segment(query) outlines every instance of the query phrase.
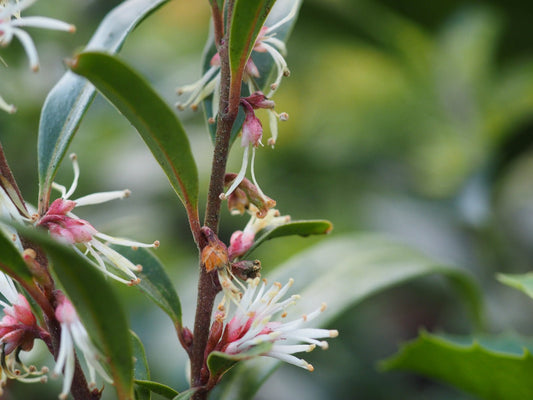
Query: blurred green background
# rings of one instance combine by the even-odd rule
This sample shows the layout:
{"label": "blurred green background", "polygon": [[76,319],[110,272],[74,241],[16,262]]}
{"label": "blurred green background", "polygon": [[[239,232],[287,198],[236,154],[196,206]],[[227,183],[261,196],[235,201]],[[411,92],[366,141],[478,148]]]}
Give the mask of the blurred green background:
{"label": "blurred green background", "polygon": [[[522,295],[495,282],[494,273],[530,271],[533,252],[533,152],[533,48],[531,44],[533,5],[519,0],[477,2],[436,0],[426,4],[412,0],[305,0],[288,46],[291,77],[285,78],[275,98],[278,112],[287,111],[291,119],[281,124],[276,150],[265,148],[258,150],[256,172],[264,192],[277,200],[280,211],[296,219],[327,218],[335,224],[334,236],[350,232],[384,232],[414,246],[441,262],[452,263],[472,271],[484,291],[491,331],[515,330],[532,335],[531,306]],[[313,375],[290,366],[279,369],[258,393],[256,399],[470,399],[467,395],[410,374],[377,372],[376,361],[394,353],[401,342],[416,337],[419,328],[463,334],[472,331],[464,306],[446,283],[437,278],[417,281],[380,294],[349,311],[333,324],[341,333],[326,352],[315,351],[306,358],[316,366]],[[185,214],[151,155],[128,122],[101,98],[97,96],[70,148],[78,154],[82,173],[77,195],[129,187],[133,193],[130,199],[79,211],[101,231],[149,242],[159,238],[162,244],[157,253],[169,270],[181,298],[187,326],[192,323],[196,271],[195,248],[189,235]],[[1,96],[19,107],[15,115],[0,114],[0,139],[25,197],[34,204],[37,197],[36,144],[39,112],[47,93],[65,71],[61,61],[83,47],[105,13],[120,2],[107,0],[80,1],[58,0],[36,3],[24,15],[48,15],[76,24],[77,34],[31,30],[41,58],[41,72],[30,73],[21,45],[14,42],[0,54],[10,67],[2,67]],[[173,1],[150,17],[128,39],[120,55],[143,73],[171,105],[176,102],[175,88],[199,78],[200,59],[207,32],[209,15],[208,2]],[[119,287],[134,328],[145,344],[153,378],[178,389],[186,388],[184,355],[165,315],[135,291]],[[189,134],[201,176],[203,198],[207,187],[211,147],[201,112],[179,113]],[[278,264],[321,238],[270,242],[258,251],[266,275]],[[47,385],[50,395],[44,398],[42,385],[10,385],[4,399],[56,399],[60,378]],[[232,232],[246,224],[246,218],[231,217],[224,209],[221,237],[228,241]],[[55,181],[69,185],[73,174],[67,160]],[[232,153],[230,169],[238,170],[242,151],[237,145]]]}

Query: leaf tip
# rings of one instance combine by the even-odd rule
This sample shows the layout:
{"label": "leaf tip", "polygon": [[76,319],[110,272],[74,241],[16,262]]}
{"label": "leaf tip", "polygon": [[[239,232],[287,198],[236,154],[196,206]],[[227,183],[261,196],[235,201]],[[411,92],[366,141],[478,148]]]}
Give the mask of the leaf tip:
{"label": "leaf tip", "polygon": [[74,70],[78,67],[79,57],[79,55],[75,55],[74,57],[64,59],[64,63],[69,69]]}

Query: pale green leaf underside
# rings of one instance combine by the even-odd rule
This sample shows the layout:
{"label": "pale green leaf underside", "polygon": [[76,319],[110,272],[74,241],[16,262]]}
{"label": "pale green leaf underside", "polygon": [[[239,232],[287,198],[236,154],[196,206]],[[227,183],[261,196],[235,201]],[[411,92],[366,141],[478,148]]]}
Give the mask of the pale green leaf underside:
{"label": "pale green leaf underside", "polygon": [[[38,163],[40,191],[39,195],[40,201],[47,204],[50,194],[51,185],[59,165],[64,156],[85,112],[94,98],[95,90],[93,86],[84,79],[68,71],[49,93],[43,107],[39,126],[38,147]],[[118,52],[130,32],[145,18],[168,0],[128,0],[113,9],[103,20],[87,46],[86,50],[101,50],[113,53]]]}
{"label": "pale green leaf underside", "polygon": [[144,78],[126,64],[114,56],[99,52],[85,52],[78,55],[69,65],[72,71],[87,78],[130,122],[137,130],[164,171],[170,183],[188,210],[197,210],[198,192],[198,176],[196,166],[185,131],[174,112],[149,84]]}
{"label": "pale green leaf underside", "polygon": [[[310,312],[325,302],[328,306],[327,310],[313,321],[313,326],[335,328],[329,325],[345,311],[372,295],[391,287],[399,285],[408,281],[430,275],[440,274],[446,277],[458,290],[472,310],[473,318],[481,324],[482,317],[481,297],[477,287],[468,273],[455,267],[441,265],[406,246],[379,235],[362,234],[330,239],[298,255],[279,267],[267,278],[271,281],[287,282],[289,278],[294,278],[295,282],[289,294],[301,294],[301,300],[291,308],[288,318]],[[274,370],[278,364],[276,360],[265,358],[247,361],[235,368],[227,382],[222,381],[225,389],[222,399],[242,400],[251,399],[259,386]]]}
{"label": "pale green leaf underside", "polygon": [[531,378],[533,371],[533,358],[531,354],[533,347],[533,340],[510,335],[494,337],[474,338],[469,337],[461,338],[441,337],[422,332],[416,340],[403,346],[398,354],[385,361],[380,365],[386,370],[408,370],[442,381],[487,400],[504,400],[527,399],[533,398],[533,382]]}

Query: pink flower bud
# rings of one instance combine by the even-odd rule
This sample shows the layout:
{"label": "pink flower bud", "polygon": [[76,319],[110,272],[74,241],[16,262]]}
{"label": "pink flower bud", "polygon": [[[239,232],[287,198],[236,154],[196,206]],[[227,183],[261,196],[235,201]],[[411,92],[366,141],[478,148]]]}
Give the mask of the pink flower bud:
{"label": "pink flower bud", "polygon": [[260,145],[263,131],[262,125],[259,119],[256,117],[254,112],[245,108],[245,119],[242,128],[242,136],[241,143],[242,147],[246,147],[251,144],[255,147]]}
{"label": "pink flower bud", "polygon": [[242,231],[238,230],[233,233],[230,239],[230,245],[228,251],[230,260],[240,256],[244,254],[250,249],[253,244],[255,237],[255,233],[248,231]]}
{"label": "pink flower bud", "polygon": [[273,100],[269,100],[261,91],[256,91],[249,96],[242,99],[251,105],[253,109],[274,109],[275,107],[275,103]]}

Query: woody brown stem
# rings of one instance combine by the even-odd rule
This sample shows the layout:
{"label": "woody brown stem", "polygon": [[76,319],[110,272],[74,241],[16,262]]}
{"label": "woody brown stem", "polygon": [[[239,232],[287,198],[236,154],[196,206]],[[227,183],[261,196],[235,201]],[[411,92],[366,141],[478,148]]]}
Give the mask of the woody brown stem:
{"label": "woody brown stem", "polygon": [[[239,101],[235,101],[234,96],[240,97],[240,77],[238,82],[239,92],[236,93],[236,77],[232,77],[230,69],[228,51],[228,28],[226,25],[225,34],[216,44],[221,63],[220,100],[211,173],[204,224],[216,234],[219,228],[221,200],[219,196],[224,190],[224,180],[229,149],[231,131],[238,113]],[[207,273],[205,266],[201,264],[198,286],[197,308],[195,318],[193,341],[191,352],[191,386],[196,387],[203,387],[194,395],[193,400],[206,400],[209,390],[205,385],[209,382],[204,381],[201,374],[211,322],[211,318],[215,297],[220,290],[216,269]],[[234,0],[228,2],[228,16],[227,21],[231,21]],[[220,27],[216,27],[220,33]]]}

